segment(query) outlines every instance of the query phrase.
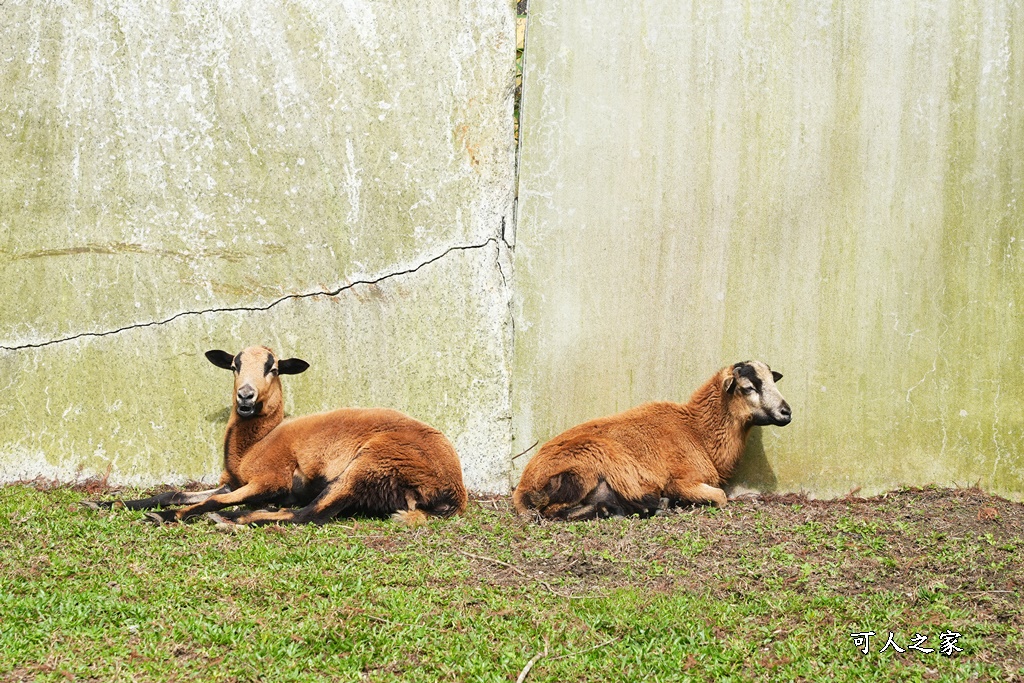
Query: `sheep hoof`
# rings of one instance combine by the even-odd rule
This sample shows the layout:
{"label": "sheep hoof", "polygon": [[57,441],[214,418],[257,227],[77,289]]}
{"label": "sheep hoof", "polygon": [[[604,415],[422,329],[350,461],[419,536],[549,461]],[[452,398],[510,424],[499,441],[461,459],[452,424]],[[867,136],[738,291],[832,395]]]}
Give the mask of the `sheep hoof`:
{"label": "sheep hoof", "polygon": [[245,525],[240,525],[214,512],[206,513],[207,520],[208,519],[215,524],[215,529],[220,532],[230,533],[234,533],[245,527]]}
{"label": "sheep hoof", "polygon": [[249,528],[245,525],[236,523],[221,515],[213,512],[211,512],[206,514],[206,518],[215,523],[215,529],[220,532],[229,533],[235,533],[244,529]]}
{"label": "sheep hoof", "polygon": [[515,520],[520,526],[532,524],[541,524],[545,521],[542,515],[538,510],[532,509],[528,509],[523,511],[516,511]]}
{"label": "sheep hoof", "polygon": [[414,528],[427,523],[428,517],[422,510],[401,510],[397,511],[390,516],[393,520],[401,523],[410,528]]}
{"label": "sheep hoof", "polygon": [[146,512],[143,517],[144,520],[150,523],[154,524],[158,526],[162,526],[168,522],[163,516],[158,513],[154,512]]}

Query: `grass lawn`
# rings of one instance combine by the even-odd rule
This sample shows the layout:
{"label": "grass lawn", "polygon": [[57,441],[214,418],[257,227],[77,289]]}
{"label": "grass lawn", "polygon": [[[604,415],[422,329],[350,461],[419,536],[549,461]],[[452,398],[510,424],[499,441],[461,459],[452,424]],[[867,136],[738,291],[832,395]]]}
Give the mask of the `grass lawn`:
{"label": "grass lawn", "polygon": [[[507,498],[477,499],[463,517],[409,530],[388,521],[342,519],[322,527],[267,527],[223,533],[207,522],[159,527],[141,523],[142,512],[93,512],[77,505],[89,495],[80,490],[13,485],[0,488],[0,680],[203,681],[514,681],[537,655],[525,681],[1024,680],[1024,506],[969,489],[907,489],[876,498],[811,501],[794,496],[768,496],[718,509],[682,508],[664,517],[553,524],[525,523],[511,515]],[[942,632],[958,632],[960,652],[948,657],[938,652]],[[926,636],[930,654],[908,648],[915,632]],[[850,634],[874,630],[864,655]],[[905,652],[881,651],[890,633]]]}

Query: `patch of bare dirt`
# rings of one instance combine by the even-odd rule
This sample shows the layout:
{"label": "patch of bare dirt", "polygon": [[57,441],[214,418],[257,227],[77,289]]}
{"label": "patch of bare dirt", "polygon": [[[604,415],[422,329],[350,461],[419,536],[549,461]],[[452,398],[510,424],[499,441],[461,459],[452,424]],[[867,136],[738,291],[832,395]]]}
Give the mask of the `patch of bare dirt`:
{"label": "patch of bare dirt", "polygon": [[[731,503],[721,511],[702,507],[675,508],[665,516],[643,519],[597,521],[579,524],[522,522],[524,534],[514,546],[512,567],[485,560],[474,563],[475,573],[500,583],[513,584],[540,579],[560,585],[559,591],[581,595],[619,585],[635,585],[641,576],[649,589],[706,592],[718,597],[739,596],[777,586],[795,591],[844,595],[891,591],[912,600],[929,601],[939,594],[954,595],[994,620],[1024,625],[1024,612],[1019,605],[1024,588],[1024,505],[986,494],[977,488],[928,488],[907,488],[871,498],[848,497],[834,500],[812,500],[800,495],[764,495]],[[507,499],[491,497],[478,501],[482,513],[498,517],[512,514]],[[465,551],[486,556],[487,549],[467,537]],[[542,547],[531,526],[546,533]],[[538,554],[538,547],[556,549]]]}

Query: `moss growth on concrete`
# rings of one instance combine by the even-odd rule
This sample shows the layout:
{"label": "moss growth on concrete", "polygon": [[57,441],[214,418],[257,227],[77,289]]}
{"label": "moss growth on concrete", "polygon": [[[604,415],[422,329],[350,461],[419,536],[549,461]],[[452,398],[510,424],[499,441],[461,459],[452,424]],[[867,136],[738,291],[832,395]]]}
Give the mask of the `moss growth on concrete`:
{"label": "moss growth on concrete", "polygon": [[467,481],[478,490],[499,491],[507,486],[509,439],[507,304],[497,267],[498,247],[492,243],[476,249],[457,251],[419,271],[371,285],[359,285],[335,297],[314,297],[285,302],[268,311],[242,311],[183,317],[163,325],[127,330],[119,334],[0,354],[0,369],[9,383],[6,394],[17,398],[0,407],[0,472],[5,479],[42,477],[66,479],[109,475],[112,482],[141,484],[215,478],[220,471],[222,437],[231,395],[231,375],[208,364],[202,352],[214,347],[234,352],[249,344],[267,344],[283,355],[302,357],[313,365],[304,375],[285,378],[286,411],[297,416],[344,406],[387,406],[402,410],[442,430],[452,440],[463,459]]}
{"label": "moss growth on concrete", "polygon": [[[440,0],[402,10],[369,2],[333,3],[311,0],[272,6],[176,3],[155,7],[103,0],[46,6],[16,2],[0,6],[0,90],[0,286],[0,357],[9,399],[0,408],[0,478],[109,475],[113,481],[146,483],[216,476],[228,390],[200,355],[209,347],[265,343],[314,361],[314,373],[289,383],[290,406],[298,413],[352,404],[396,406],[447,431],[467,462],[467,483],[482,490],[507,487],[508,415],[508,293],[497,264],[500,227],[511,218],[514,186],[512,96],[516,30],[512,5]],[[338,290],[351,282],[379,279],[380,286],[355,286],[338,297],[291,298],[265,312],[246,312],[294,295]]]}
{"label": "moss growth on concrete", "polygon": [[683,399],[719,366],[755,356],[786,374],[780,386],[795,409],[791,427],[759,429],[738,482],[825,495],[885,490],[902,483],[974,483],[1017,498],[1024,495],[1021,403],[1024,398],[1024,344],[1019,320],[1024,286],[1024,217],[1018,202],[1024,187],[1024,70],[1023,16],[1012,2],[978,7],[954,0],[926,6],[820,6],[809,3],[656,3],[602,9],[599,19],[583,3],[534,0],[527,57],[516,274],[515,452],[586,419],[653,399]]}
{"label": "moss growth on concrete", "polygon": [[0,248],[4,288],[14,294],[0,301],[0,344],[9,346],[115,329],[134,322],[163,319],[181,311],[268,303],[282,294],[330,289],[363,275],[380,273],[456,244],[474,244],[496,234],[512,194],[512,123],[508,120],[515,42],[512,6],[464,12],[460,2],[437,2],[427,31],[420,31],[407,12],[384,12],[370,2],[340,7],[313,1],[278,7],[227,8],[204,3],[148,9],[128,3],[72,3],[44,8],[27,3],[4,6],[1,33],[6,66],[0,78],[6,97],[0,105],[0,223],[7,238]]}

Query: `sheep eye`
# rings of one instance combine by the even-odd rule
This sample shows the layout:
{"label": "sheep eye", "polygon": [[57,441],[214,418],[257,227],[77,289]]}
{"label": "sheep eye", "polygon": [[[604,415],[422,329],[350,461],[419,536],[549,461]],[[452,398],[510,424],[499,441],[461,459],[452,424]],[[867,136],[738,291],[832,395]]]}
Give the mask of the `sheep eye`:
{"label": "sheep eye", "polygon": [[744,387],[740,389],[743,393],[747,395],[752,394],[756,392],[755,388],[751,387]]}

